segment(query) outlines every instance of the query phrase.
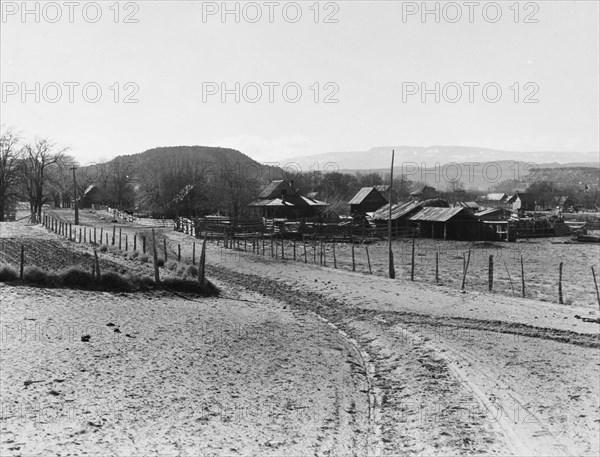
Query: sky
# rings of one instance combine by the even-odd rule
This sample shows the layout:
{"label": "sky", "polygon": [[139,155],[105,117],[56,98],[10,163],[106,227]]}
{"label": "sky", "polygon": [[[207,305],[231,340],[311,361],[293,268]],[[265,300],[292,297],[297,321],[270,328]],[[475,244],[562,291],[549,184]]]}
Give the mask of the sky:
{"label": "sky", "polygon": [[289,157],[337,151],[357,151],[385,145],[439,145],[476,146],[514,151],[563,151],[565,161],[578,161],[577,152],[599,151],[599,80],[599,1],[511,2],[480,2],[472,9],[463,2],[426,2],[432,13],[422,16],[422,2],[379,1],[301,2],[205,2],[181,1],[99,2],[24,2],[12,2],[2,1],[0,78],[2,82],[1,124],[15,128],[27,139],[46,136],[69,150],[83,165],[160,146],[203,145],[235,148],[261,162],[276,162]]}

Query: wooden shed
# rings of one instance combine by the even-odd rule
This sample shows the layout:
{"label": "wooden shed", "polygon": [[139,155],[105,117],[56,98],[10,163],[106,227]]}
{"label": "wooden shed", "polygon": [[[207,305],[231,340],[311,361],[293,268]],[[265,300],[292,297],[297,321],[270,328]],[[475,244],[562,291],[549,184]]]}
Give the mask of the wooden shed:
{"label": "wooden shed", "polygon": [[364,215],[369,212],[373,212],[389,202],[387,200],[383,195],[376,187],[362,187],[357,193],[349,202],[351,215],[356,216]]}
{"label": "wooden shed", "polygon": [[438,239],[465,240],[477,240],[481,239],[481,225],[479,221],[470,210],[460,207],[449,208],[427,207],[408,219],[417,222],[420,230],[421,236]]}

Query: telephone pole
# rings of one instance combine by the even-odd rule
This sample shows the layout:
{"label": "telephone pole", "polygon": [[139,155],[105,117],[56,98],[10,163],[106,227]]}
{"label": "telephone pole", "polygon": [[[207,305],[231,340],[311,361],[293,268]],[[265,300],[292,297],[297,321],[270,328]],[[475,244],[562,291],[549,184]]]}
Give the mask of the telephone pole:
{"label": "telephone pole", "polygon": [[395,272],[393,255],[392,246],[392,208],[393,182],[394,160],[394,150],[392,150],[391,166],[390,171],[389,203],[388,224],[388,240],[389,262],[389,278],[394,280],[395,276]]}
{"label": "telephone pole", "polygon": [[78,207],[77,192],[76,175],[75,173],[76,167],[72,167],[71,169],[73,172],[73,176],[74,196],[74,203],[75,219],[74,223],[75,225],[79,225],[79,212]]}

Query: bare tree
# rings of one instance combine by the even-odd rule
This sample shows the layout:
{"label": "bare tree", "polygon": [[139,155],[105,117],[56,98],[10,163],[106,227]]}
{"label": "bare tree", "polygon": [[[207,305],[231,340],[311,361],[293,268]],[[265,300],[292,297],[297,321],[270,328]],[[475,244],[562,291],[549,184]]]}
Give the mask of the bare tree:
{"label": "bare tree", "polygon": [[4,221],[5,213],[9,204],[17,197],[17,182],[19,177],[18,170],[18,165],[21,154],[20,137],[10,128],[3,128],[0,134],[0,221]]}
{"label": "bare tree", "polygon": [[47,139],[37,139],[32,143],[26,144],[22,150],[23,157],[20,163],[19,171],[23,194],[29,202],[31,215],[30,220],[34,223],[41,221],[42,206],[47,200],[44,190],[48,180],[48,168],[57,163],[62,159],[67,148],[57,149],[56,145]]}

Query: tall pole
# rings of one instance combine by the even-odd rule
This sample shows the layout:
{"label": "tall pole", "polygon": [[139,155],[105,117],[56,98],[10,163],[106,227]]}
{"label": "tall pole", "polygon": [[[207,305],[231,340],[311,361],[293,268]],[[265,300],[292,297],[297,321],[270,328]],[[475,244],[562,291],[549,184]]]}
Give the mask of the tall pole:
{"label": "tall pole", "polygon": [[395,272],[393,255],[392,246],[392,201],[393,179],[394,155],[394,150],[392,150],[391,171],[390,176],[389,199],[389,207],[388,230],[388,237],[389,259],[389,278],[394,280],[395,276]]}
{"label": "tall pole", "polygon": [[79,213],[78,209],[77,192],[76,175],[75,173],[76,167],[72,167],[71,169],[73,172],[73,176],[74,196],[74,209],[75,213],[74,217],[75,217],[74,223],[75,225],[79,225]]}

